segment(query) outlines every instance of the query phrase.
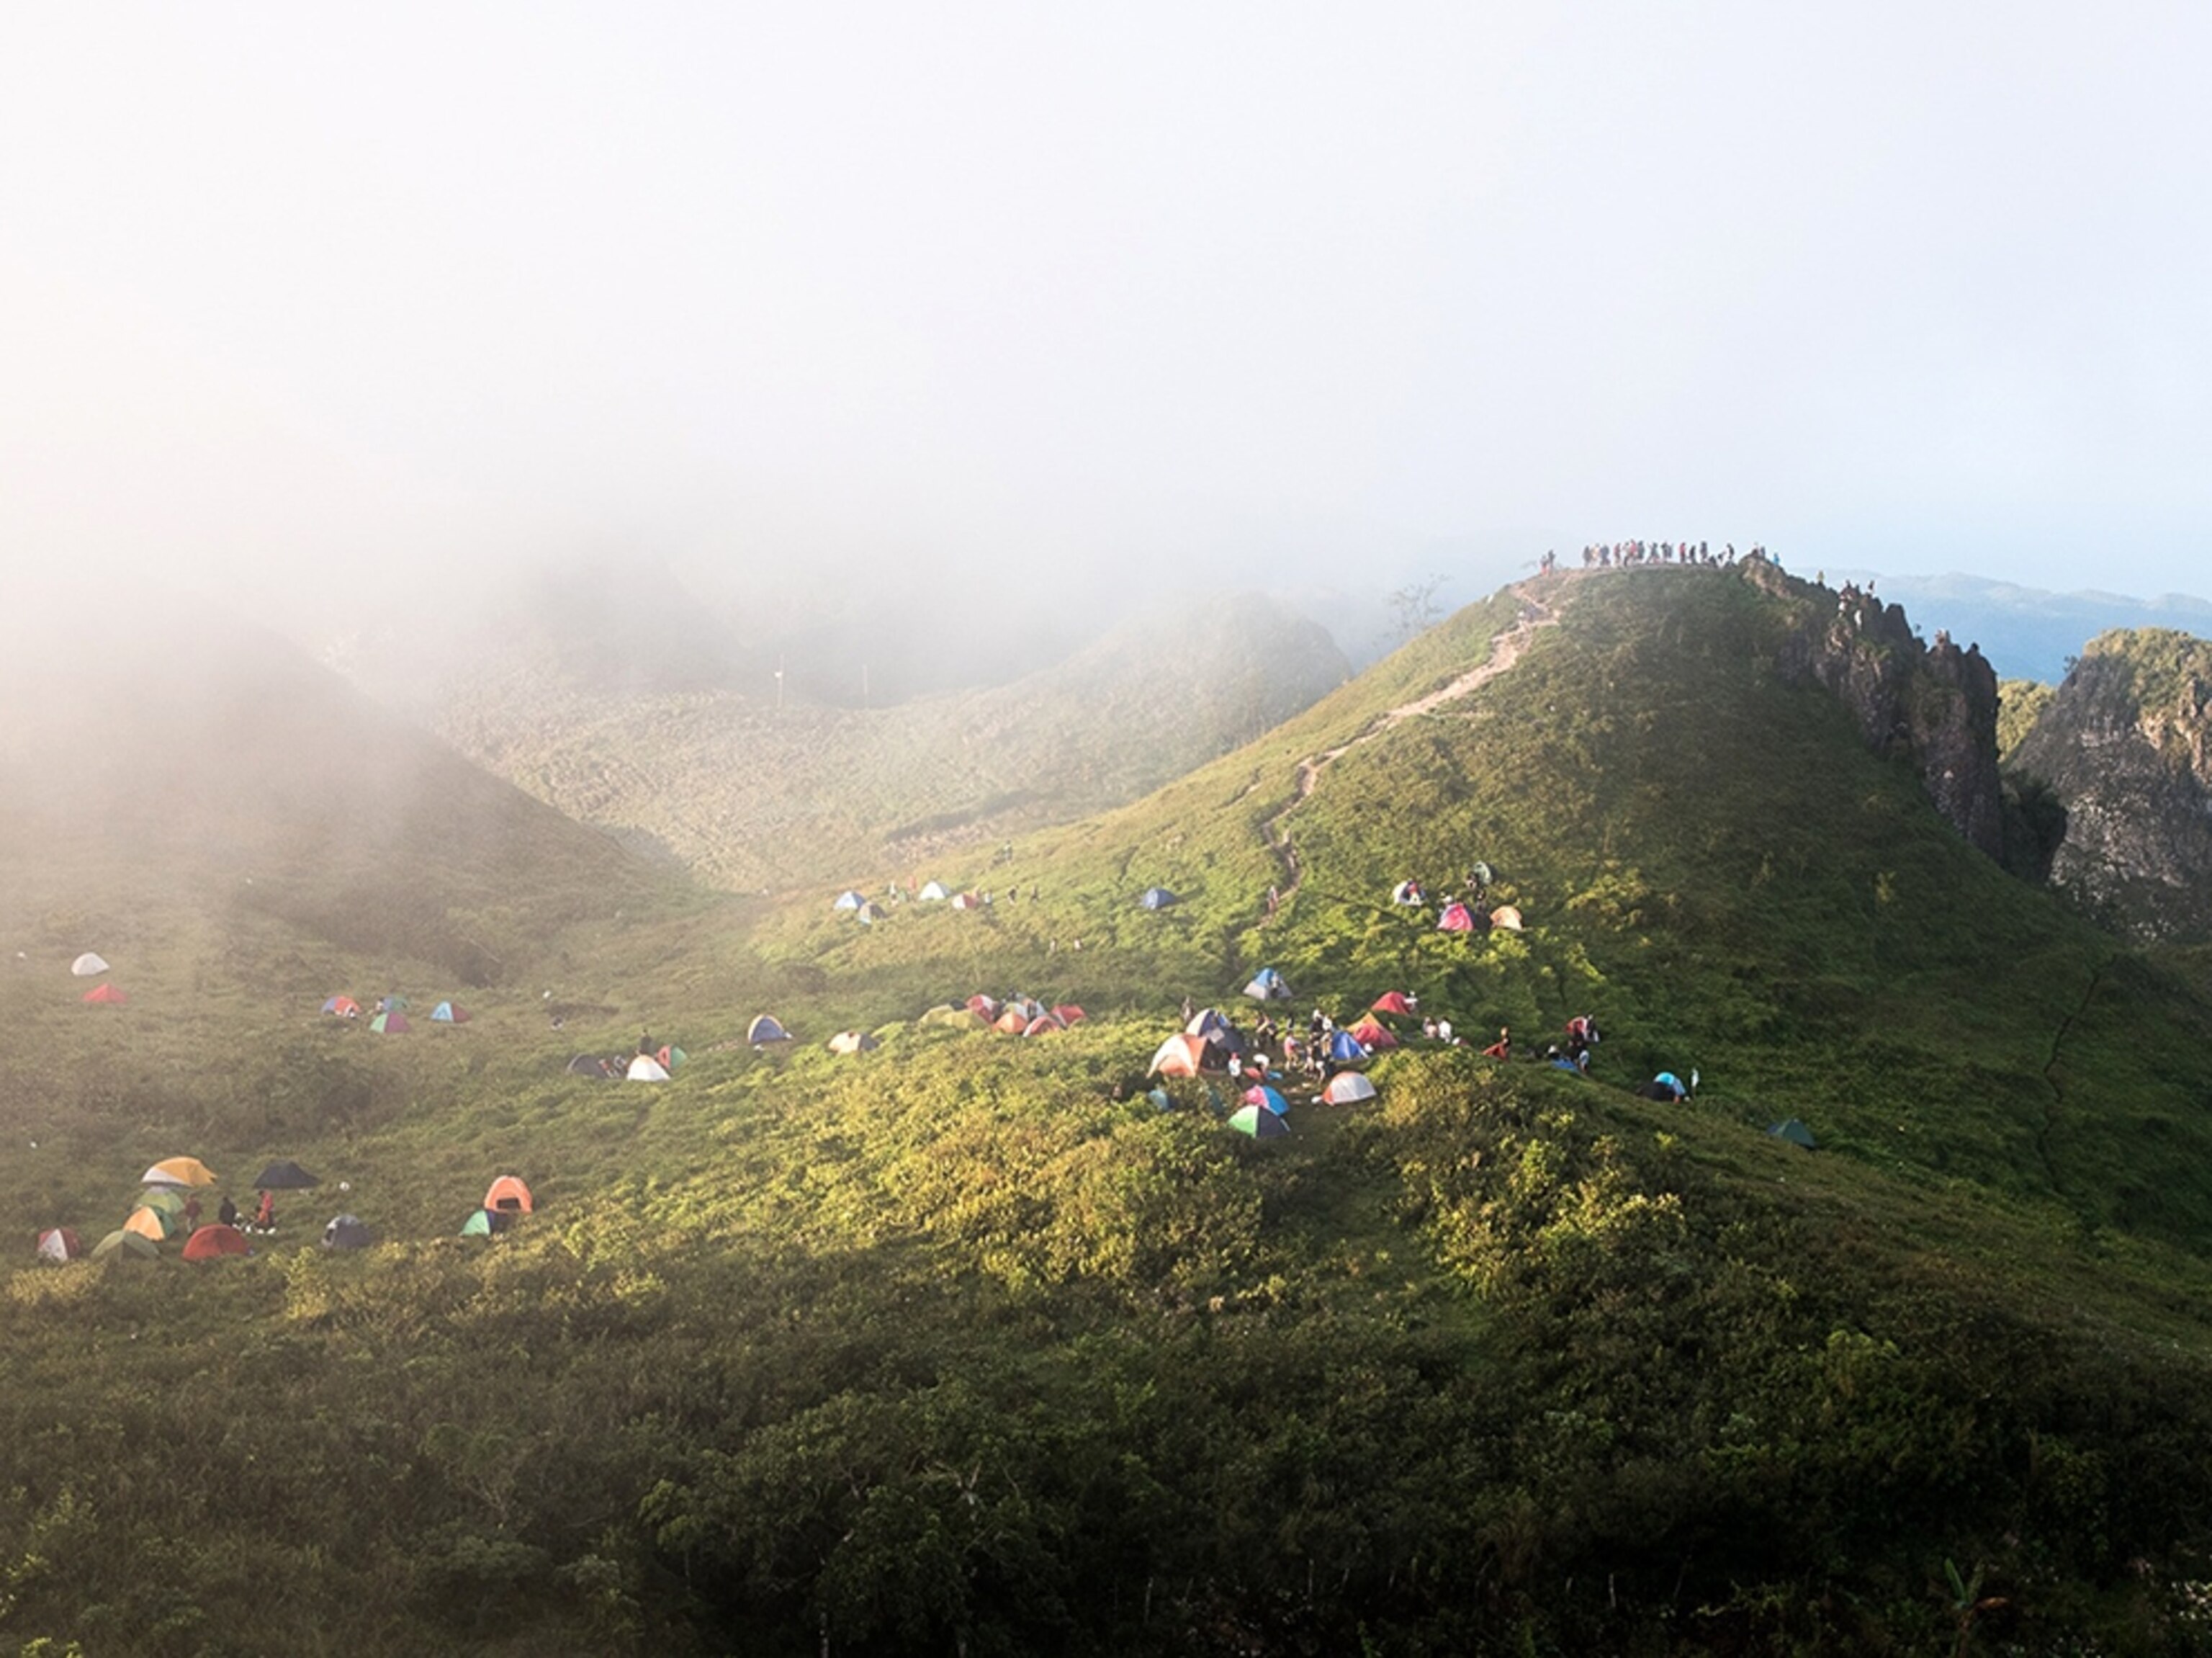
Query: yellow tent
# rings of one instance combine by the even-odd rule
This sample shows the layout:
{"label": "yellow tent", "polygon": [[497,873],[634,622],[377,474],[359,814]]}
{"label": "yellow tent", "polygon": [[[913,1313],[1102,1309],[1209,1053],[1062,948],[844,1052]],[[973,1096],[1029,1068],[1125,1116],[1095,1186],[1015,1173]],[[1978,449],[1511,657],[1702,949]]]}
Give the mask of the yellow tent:
{"label": "yellow tent", "polygon": [[201,1186],[216,1185],[218,1177],[196,1157],[179,1156],[165,1160],[150,1167],[140,1179],[140,1184],[146,1186]]}
{"label": "yellow tent", "polygon": [[169,1234],[168,1217],[158,1210],[140,1206],[133,1210],[122,1227],[124,1231],[136,1234],[156,1243],[166,1240]]}

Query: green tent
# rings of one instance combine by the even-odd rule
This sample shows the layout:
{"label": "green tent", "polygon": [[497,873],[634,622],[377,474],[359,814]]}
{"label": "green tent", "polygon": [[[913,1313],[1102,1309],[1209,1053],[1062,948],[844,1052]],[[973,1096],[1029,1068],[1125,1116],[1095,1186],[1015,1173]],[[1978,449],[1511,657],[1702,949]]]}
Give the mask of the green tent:
{"label": "green tent", "polygon": [[1245,1105],[1231,1115],[1228,1121],[1231,1128],[1258,1139],[1287,1137],[1290,1132],[1285,1118],[1262,1106]]}
{"label": "green tent", "polygon": [[91,1259],[102,1260],[124,1259],[158,1259],[159,1252],[152,1241],[136,1233],[119,1229],[107,1234],[91,1250]]}
{"label": "green tent", "polygon": [[1767,1131],[1770,1135],[1808,1149],[1816,1149],[1817,1143],[1813,1132],[1802,1120],[1793,1117],[1771,1125]]}

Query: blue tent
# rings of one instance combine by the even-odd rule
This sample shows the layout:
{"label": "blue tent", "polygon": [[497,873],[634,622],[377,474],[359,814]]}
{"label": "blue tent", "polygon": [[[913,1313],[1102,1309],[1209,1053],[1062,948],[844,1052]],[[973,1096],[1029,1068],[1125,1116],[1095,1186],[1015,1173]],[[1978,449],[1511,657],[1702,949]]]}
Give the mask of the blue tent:
{"label": "blue tent", "polygon": [[1244,1099],[1246,1103],[1262,1106],[1278,1116],[1286,1115],[1288,1108],[1287,1101],[1279,1091],[1270,1087],[1259,1085],[1247,1091]]}
{"label": "blue tent", "polygon": [[1767,1131],[1771,1135],[1808,1149],[1817,1149],[1817,1143],[1811,1131],[1801,1119],[1791,1118],[1771,1125]]}
{"label": "blue tent", "polygon": [[1150,911],[1159,911],[1180,902],[1176,895],[1163,887],[1154,887],[1146,889],[1139,901],[1141,908]]}
{"label": "blue tent", "polygon": [[468,1022],[470,1016],[465,1010],[458,1009],[449,1001],[440,1001],[433,1009],[429,1018],[434,1022],[455,1023]]}
{"label": "blue tent", "polygon": [[1229,1021],[1217,1009],[1207,1008],[1194,1015],[1184,1027],[1186,1033],[1206,1039],[1217,1038],[1231,1029]]}
{"label": "blue tent", "polygon": [[1279,972],[1272,967],[1262,967],[1244,988],[1243,994],[1255,999],[1264,1001],[1273,999],[1287,1000],[1292,997],[1291,989]]}
{"label": "blue tent", "polygon": [[1336,1062],[1351,1062],[1366,1059],[1370,1057],[1368,1049],[1347,1031],[1339,1029],[1330,1036],[1327,1058]]}
{"label": "blue tent", "polygon": [[860,909],[865,901],[863,895],[856,891],[848,889],[839,895],[834,902],[833,908],[838,911],[853,911]]}

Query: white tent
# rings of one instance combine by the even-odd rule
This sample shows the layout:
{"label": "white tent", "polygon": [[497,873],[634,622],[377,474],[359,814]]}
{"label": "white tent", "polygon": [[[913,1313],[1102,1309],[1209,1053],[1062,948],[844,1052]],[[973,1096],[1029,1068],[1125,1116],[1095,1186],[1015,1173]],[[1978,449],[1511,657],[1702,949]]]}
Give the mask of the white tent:
{"label": "white tent", "polygon": [[110,972],[110,964],[96,953],[87,952],[75,959],[70,970],[73,975],[80,977],[94,976]]}
{"label": "white tent", "polygon": [[944,901],[951,896],[946,887],[939,881],[933,880],[924,885],[917,893],[918,899],[925,901]]}
{"label": "white tent", "polygon": [[653,1082],[670,1080],[670,1072],[653,1056],[640,1053],[630,1061],[626,1075],[628,1080]]}

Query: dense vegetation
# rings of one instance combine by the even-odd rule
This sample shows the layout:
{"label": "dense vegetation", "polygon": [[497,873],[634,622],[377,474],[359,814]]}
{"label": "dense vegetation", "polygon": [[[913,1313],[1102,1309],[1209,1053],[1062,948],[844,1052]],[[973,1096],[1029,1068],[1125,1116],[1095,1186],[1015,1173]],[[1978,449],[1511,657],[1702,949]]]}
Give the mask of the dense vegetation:
{"label": "dense vegetation", "polygon": [[[192,1150],[234,1179],[266,1155],[293,1155],[352,1191],[293,1203],[253,1260],[19,1269],[7,1275],[0,1634],[28,1651],[1121,1652],[2191,1652],[2212,1639],[2209,1015],[2181,979],[2092,930],[1957,843],[1906,770],[1871,758],[1839,710],[1775,672],[1783,607],[1721,571],[1654,571],[1548,585],[1520,660],[1466,698],[1388,718],[1478,665],[1521,611],[1513,594],[1469,610],[1278,731],[1122,813],[1018,843],[1011,860],[933,872],[994,892],[982,911],[903,903],[869,930],[811,901],[762,912],[638,883],[589,902],[597,844],[438,832],[472,881],[515,884],[501,963],[468,1026],[386,1039],[313,1011],[332,990],[458,995],[454,966],[300,905],[274,910],[175,852],[155,871],[11,820],[0,1011],[0,1198],[28,1224],[114,1225],[145,1163]],[[1376,1106],[1294,1106],[1290,1141],[1255,1145],[1222,1129],[1224,1081],[1178,1082],[1164,1112],[1132,1086],[1184,997],[1224,999],[1263,961],[1341,1015],[1397,986],[1474,1032],[1509,1023],[1525,1042],[1586,1011],[1607,1032],[1591,1080],[1415,1041],[1374,1064]],[[1455,936],[1386,899],[1407,875],[1445,890],[1480,857],[1528,930]],[[1085,1024],[1024,1042],[928,1008],[1013,987],[1086,1006]],[[644,1027],[694,1053],[667,1085],[605,1084],[562,1074],[569,1052],[626,1051]],[[452,1236],[495,1173],[530,1179],[541,1212],[496,1240]],[[85,1009],[65,962],[88,945],[116,958],[129,1008]],[[310,1241],[338,1206],[356,1208],[387,1241],[349,1257]],[[1663,1065],[1705,1078],[1691,1103],[1651,1105],[1621,1086]],[[806,1040],[761,1052],[732,1040],[764,1009]],[[324,848],[338,882],[392,847],[339,839]],[[819,1040],[841,1027],[878,1029],[879,1050],[838,1059]],[[1794,1113],[1822,1139],[1810,1154],[1762,1131]],[[525,907],[534,866],[572,901]],[[1183,901],[1154,915],[1130,900],[1157,881]]]}

